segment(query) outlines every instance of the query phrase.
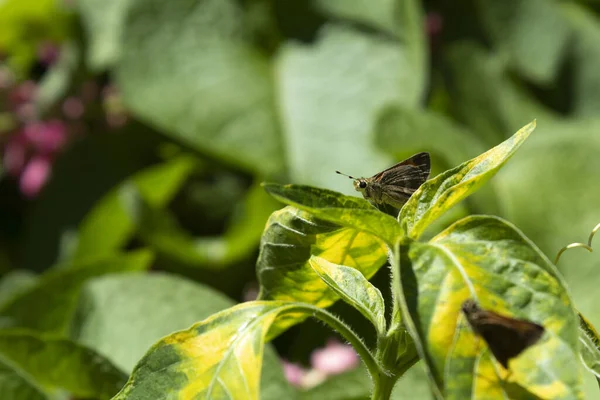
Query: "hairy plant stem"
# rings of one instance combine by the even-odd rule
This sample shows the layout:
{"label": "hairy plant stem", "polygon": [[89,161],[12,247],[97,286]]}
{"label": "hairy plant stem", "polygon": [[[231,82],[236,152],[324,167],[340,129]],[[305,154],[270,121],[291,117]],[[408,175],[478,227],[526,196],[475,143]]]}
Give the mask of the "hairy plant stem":
{"label": "hairy plant stem", "polygon": [[312,316],[322,321],[339,333],[350,343],[360,356],[372,378],[375,379],[380,375],[385,375],[383,369],[375,357],[363,342],[350,327],[343,322],[334,315],[323,309],[306,304],[302,306],[314,311]]}

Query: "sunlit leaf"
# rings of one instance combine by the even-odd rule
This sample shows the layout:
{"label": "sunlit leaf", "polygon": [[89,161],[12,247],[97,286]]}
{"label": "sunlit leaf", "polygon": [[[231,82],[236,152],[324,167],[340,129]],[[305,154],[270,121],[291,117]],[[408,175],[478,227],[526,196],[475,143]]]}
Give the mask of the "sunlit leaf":
{"label": "sunlit leaf", "polygon": [[[232,300],[210,287],[173,275],[162,273],[145,274],[135,273],[101,277],[89,282],[83,289],[73,337],[80,343],[95,349],[106,356],[122,370],[130,373],[151,345],[163,337],[175,331],[187,328],[193,324],[236,304]],[[271,346],[267,345],[265,349],[261,385],[261,398],[267,400],[276,400],[282,397],[290,398],[292,391],[284,376],[279,359]]]}
{"label": "sunlit leaf", "polygon": [[439,175],[423,184],[412,196],[402,209],[399,217],[404,231],[413,238],[417,238],[429,224],[457,203],[475,191],[498,171],[523,143],[535,127],[535,121],[524,127],[504,142],[477,157]]}
{"label": "sunlit leaf", "polygon": [[594,374],[600,384],[600,336],[590,322],[585,319],[584,315],[579,314],[580,340],[581,358],[584,364],[589,371]]}
{"label": "sunlit leaf", "polygon": [[25,75],[34,62],[37,55],[38,48],[42,43],[49,42],[60,43],[70,34],[73,28],[71,14],[57,0],[5,0],[0,3],[0,48],[7,57],[9,65],[20,75]]}
{"label": "sunlit leaf", "polygon": [[260,299],[295,301],[299,301],[321,307],[327,307],[339,298],[332,292],[308,263],[312,254],[336,264],[350,267],[360,272],[367,279],[372,277],[387,259],[387,252],[384,244],[373,236],[351,228],[345,228],[319,220],[310,214],[291,207],[287,207],[273,213],[266,226],[261,243],[261,249],[257,264],[257,272],[261,289]]}
{"label": "sunlit leaf", "polygon": [[[114,395],[125,384],[127,376],[101,355],[70,340],[41,336],[26,331],[14,330],[0,330],[0,359],[7,362],[6,366],[0,368],[0,375],[11,374],[25,377],[27,381],[18,383],[16,388],[8,381],[0,380],[0,392],[6,400],[6,394],[12,390],[15,396],[23,396],[28,392],[34,393],[43,389],[45,395],[39,397],[50,399],[52,393],[59,389],[65,390],[80,398],[90,398],[107,399]],[[13,397],[25,399],[30,397]]]}
{"label": "sunlit leaf", "polygon": [[115,255],[79,264],[74,264],[67,267],[53,269],[40,276],[34,285],[19,293],[1,306],[0,311],[0,326],[21,327],[28,328],[54,334],[65,334],[73,317],[82,285],[89,279],[106,274],[146,270],[149,266],[153,257],[151,253],[145,250],[141,250],[132,253]]}
{"label": "sunlit leaf", "polygon": [[[525,391],[541,398],[564,399],[581,399],[582,376],[577,358],[579,337],[577,318],[567,292],[553,264],[524,236],[512,225],[496,217],[477,216],[462,219],[427,243],[414,242],[408,246],[408,256],[400,261],[404,300],[402,304],[407,323],[421,356],[425,361],[439,390],[448,399],[521,397]],[[476,339],[460,311],[461,305],[466,299],[476,299],[482,307],[502,314],[536,322],[545,327],[545,333],[539,342],[508,362],[509,372],[496,362],[482,339]]]}
{"label": "sunlit leaf", "polygon": [[196,164],[192,157],[182,156],[162,164],[140,171],[132,177],[119,185],[100,200],[81,223],[78,236],[76,248],[73,255],[74,259],[83,259],[96,257],[109,254],[125,245],[138,226],[142,211],[142,204],[147,204],[153,207],[160,208],[166,206],[177,192]]}
{"label": "sunlit leaf", "polygon": [[309,261],[310,265],[326,284],[345,301],[357,309],[363,316],[371,321],[379,333],[384,333],[386,325],[384,310],[384,301],[380,291],[374,286],[356,269],[332,263],[323,258],[312,256]]}
{"label": "sunlit leaf", "polygon": [[381,212],[371,205],[368,201],[329,190],[299,185],[283,185],[272,183],[263,184],[266,191],[280,201],[310,213],[319,219],[368,233],[377,236],[389,244],[395,243],[403,234],[399,224],[390,216]]}
{"label": "sunlit leaf", "polygon": [[311,311],[294,303],[282,302],[247,302],[218,313],[186,330],[174,333],[164,338],[153,346],[135,368],[129,382],[114,399],[170,399],[174,396],[180,398],[221,399],[259,399],[259,380],[263,355],[264,343],[278,333],[277,322],[279,318],[298,318],[310,315]]}

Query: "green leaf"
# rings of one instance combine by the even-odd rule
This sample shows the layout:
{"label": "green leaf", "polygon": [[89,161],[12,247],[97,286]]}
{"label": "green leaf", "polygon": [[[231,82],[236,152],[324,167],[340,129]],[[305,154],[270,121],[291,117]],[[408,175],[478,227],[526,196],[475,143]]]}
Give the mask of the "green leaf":
{"label": "green leaf", "polygon": [[374,286],[356,269],[332,263],[323,258],[312,256],[309,261],[310,265],[326,284],[330,288],[346,302],[358,310],[366,318],[372,322],[379,334],[384,334],[386,326],[384,301],[380,291]]}
{"label": "green leaf", "polygon": [[432,157],[432,165],[440,164],[436,158],[441,157],[449,165],[457,165],[484,152],[486,148],[479,137],[465,127],[459,125],[443,115],[424,110],[413,110],[398,106],[391,106],[383,111],[378,121],[376,129],[376,142],[382,150],[399,158],[405,158],[419,151],[429,151],[438,157]]}
{"label": "green leaf", "polygon": [[[590,133],[600,131],[600,120],[595,119],[545,126],[528,140],[516,156],[502,169],[493,181],[501,196],[501,207],[504,217],[520,227],[527,236],[534,240],[543,252],[553,259],[560,248],[572,242],[586,242],[591,229],[600,221],[600,190],[596,171],[600,171],[600,136]],[[595,251],[591,254],[575,251],[564,253],[558,265],[568,283],[577,309],[597,327],[600,323],[600,293],[597,289],[600,258]],[[594,251],[599,242],[594,242]]]}
{"label": "green leaf", "polygon": [[261,242],[261,249],[257,264],[257,274],[260,284],[261,292],[259,299],[297,301],[312,304],[323,309],[329,306],[339,298],[323,281],[310,265],[309,260],[314,255],[334,263],[355,269],[368,279],[372,277],[387,259],[387,252],[384,244],[373,236],[351,228],[344,228],[319,220],[309,213],[290,207],[274,212],[268,221]]}
{"label": "green leaf", "polygon": [[297,304],[284,302],[247,302],[218,313],[186,330],[174,333],[164,338],[153,346],[135,368],[128,383],[114,399],[163,399],[179,397],[254,399],[259,399],[259,381],[263,354],[264,342],[279,333],[276,320],[280,318],[296,318],[311,314],[311,310]]}
{"label": "green leaf", "polygon": [[72,19],[69,12],[56,0],[5,0],[0,3],[0,48],[7,57],[9,66],[20,75],[26,75],[36,58],[38,48],[44,42],[59,43],[65,39],[72,31]]}
{"label": "green leaf", "polygon": [[72,83],[80,65],[81,50],[76,43],[67,43],[61,47],[59,58],[44,75],[38,86],[34,100],[37,115],[45,115],[50,109],[54,105],[60,100],[64,98]]}
{"label": "green leaf", "polygon": [[400,213],[399,219],[405,232],[411,237],[418,238],[428,225],[453,206],[475,191],[498,171],[515,152],[527,138],[536,126],[535,121],[524,127],[504,142],[477,157],[439,175],[423,184],[412,196],[402,209]]}
{"label": "green leaf", "polygon": [[[124,40],[120,58],[116,68],[116,79],[126,105],[134,115],[164,131],[169,136],[185,143],[202,152],[250,171],[265,174],[277,173],[283,169],[284,159],[274,103],[274,90],[271,71],[266,58],[247,41],[242,7],[232,0],[174,0],[166,2],[161,0],[136,1],[131,7],[123,35]],[[158,51],[162,56],[156,57]]]}
{"label": "green leaf", "polygon": [[80,0],[75,3],[80,15],[82,23],[88,39],[87,62],[93,70],[99,71],[107,69],[115,64],[120,57],[122,49],[123,33],[128,12],[134,2],[130,0]]}
{"label": "green leaf", "polygon": [[597,110],[600,105],[600,98],[599,94],[600,82],[597,72],[600,65],[600,50],[597,45],[600,35],[600,21],[597,14],[579,4],[569,2],[561,4],[565,17],[569,20],[574,36],[571,48],[572,53],[573,81],[571,86],[572,108],[575,115],[581,117],[597,117]]}
{"label": "green leaf", "polygon": [[329,190],[299,185],[282,185],[274,183],[266,183],[262,185],[267,192],[280,201],[310,213],[319,219],[368,233],[378,237],[390,245],[396,242],[403,234],[399,224],[390,216],[381,212],[371,205],[368,201]]}
{"label": "green leaf", "polygon": [[[5,374],[16,375],[25,379],[16,385],[18,389],[9,382],[1,380],[0,389],[5,400],[6,390],[14,390],[14,396],[24,396],[26,392],[36,393],[33,398],[51,398],[50,394],[58,389],[63,389],[80,398],[90,398],[107,399],[114,395],[126,382],[127,376],[106,359],[90,349],[69,340],[41,336],[26,331],[0,330],[0,360],[8,363],[0,367],[0,376]],[[42,390],[49,396],[41,395]],[[30,397],[17,397],[22,399]]]}
{"label": "green leaf", "polygon": [[31,400],[48,400],[48,398],[42,390],[32,385],[31,380],[21,374],[23,373],[16,370],[10,365],[0,359],[0,390],[5,400],[20,400],[24,399]]}
{"label": "green leaf", "polygon": [[249,256],[256,248],[269,215],[280,206],[271,197],[266,194],[260,185],[255,184],[248,191],[239,207],[233,212],[227,228],[222,236],[208,237],[193,237],[179,227],[176,221],[163,213],[154,213],[153,218],[144,225],[140,233],[142,240],[154,249],[158,254],[175,260],[193,268],[202,267],[207,268],[222,269]]}
{"label": "green leaf", "polygon": [[393,161],[373,145],[373,128],[380,110],[391,102],[414,107],[420,102],[425,84],[417,77],[424,72],[421,64],[412,63],[401,43],[346,27],[331,24],[325,26],[319,33],[316,43],[311,45],[288,42],[279,52],[276,67],[279,104],[291,178],[295,182],[349,191],[352,187],[333,172],[339,170],[354,174],[358,168],[372,167],[371,175],[390,165]]}
{"label": "green leaf", "polygon": [[[339,375],[329,377],[325,382],[311,389],[300,393],[300,400],[360,400],[370,398],[372,387],[372,382],[365,368],[361,367],[357,368]],[[405,373],[395,385],[390,398],[392,400],[402,400],[411,399],[422,400],[433,399],[427,378],[421,365],[417,364]]]}
{"label": "green leaf", "polygon": [[591,373],[595,375],[600,385],[600,336],[588,320],[579,313],[579,331],[580,333],[579,338],[581,345],[580,347],[581,351],[581,358],[585,366]]}
{"label": "green leaf", "polygon": [[[154,342],[175,331],[183,329],[216,313],[234,305],[233,301],[210,287],[173,275],[163,273],[143,274],[134,273],[100,277],[88,282],[83,289],[73,334],[74,339],[98,351],[106,356],[122,370],[131,372],[137,362]],[[269,400],[291,398],[292,391],[284,377],[279,360],[271,347],[266,347],[261,386],[262,399]]]}
{"label": "green leaf", "polygon": [[28,270],[13,270],[4,275],[0,281],[0,306],[31,286],[36,282],[38,277]]}
{"label": "green leaf", "polygon": [[[164,143],[164,138],[153,131],[132,121],[125,128],[108,135],[103,134],[104,130],[91,132],[70,143],[52,165],[52,176],[41,193],[31,205],[23,225],[22,244],[20,265],[39,272],[46,270],[58,261],[64,261],[72,254],[65,250],[76,235],[75,229],[98,200],[118,184],[149,164],[149,160],[155,160],[158,143]],[[95,236],[96,240],[101,241],[105,239]]]}
{"label": "green leaf", "polygon": [[196,161],[192,157],[182,156],[165,163],[150,167],[139,172],[116,187],[103,197],[88,214],[80,225],[76,248],[73,255],[74,260],[104,256],[112,253],[125,245],[139,225],[142,203],[157,208],[165,207],[174,196],[196,165]]}
{"label": "green leaf", "polygon": [[470,42],[459,42],[448,47],[446,51],[445,73],[448,77],[447,88],[452,101],[452,108],[459,120],[463,121],[489,146],[493,145],[506,137],[506,132],[513,132],[527,122],[535,118],[549,125],[559,120],[558,115],[549,109],[543,106],[521,87],[509,75],[501,59],[490,52]]}
{"label": "green leaf", "polygon": [[500,2],[492,0],[481,0],[476,3],[481,11],[483,26],[500,52],[506,53],[510,64],[526,77],[540,83],[550,82],[557,73],[567,49],[570,37],[571,28],[560,7],[559,2],[552,0],[512,0]]}
{"label": "green leaf", "polygon": [[[406,323],[427,366],[439,390],[449,399],[482,398],[505,398],[522,394],[523,389],[540,398],[567,399],[581,399],[582,376],[577,358],[579,337],[577,318],[565,287],[553,264],[521,233],[512,225],[496,217],[477,216],[462,219],[427,243],[414,242],[407,246],[400,265],[404,297],[401,302]],[[460,311],[462,303],[469,298],[476,299],[484,309],[489,309],[505,315],[534,321],[544,326],[546,332],[540,341],[509,361],[510,375],[496,362],[482,340],[475,337]],[[508,377],[508,385],[503,382]]]}
{"label": "green leaf", "polygon": [[23,327],[59,335],[65,334],[71,322],[75,310],[82,285],[89,279],[107,274],[134,271],[140,271],[148,268],[152,260],[152,254],[144,249],[124,255],[121,254],[85,263],[71,265],[68,267],[53,269],[40,276],[36,283],[26,290],[22,292],[0,307],[0,320],[3,326],[18,327]]}

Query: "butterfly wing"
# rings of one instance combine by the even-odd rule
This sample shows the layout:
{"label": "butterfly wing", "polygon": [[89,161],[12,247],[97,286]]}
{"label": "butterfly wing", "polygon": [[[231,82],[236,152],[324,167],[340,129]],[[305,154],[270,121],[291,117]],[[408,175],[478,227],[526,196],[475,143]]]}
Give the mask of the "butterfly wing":
{"label": "butterfly wing", "polygon": [[402,161],[372,177],[374,181],[384,186],[398,186],[413,189],[411,193],[424,183],[429,176],[430,170],[430,156],[428,152],[423,152],[414,155],[406,160]]}
{"label": "butterfly wing", "polygon": [[430,171],[430,158],[429,153],[423,152],[415,155],[375,175],[372,179],[380,188],[382,195],[382,201],[399,209],[410,197],[428,178]]}
{"label": "butterfly wing", "polygon": [[542,336],[545,330],[542,326],[529,321],[511,318],[500,315],[490,311],[483,311],[477,319],[474,329],[484,339],[495,358],[504,368],[508,368],[508,361],[517,356],[527,348],[536,343]]}

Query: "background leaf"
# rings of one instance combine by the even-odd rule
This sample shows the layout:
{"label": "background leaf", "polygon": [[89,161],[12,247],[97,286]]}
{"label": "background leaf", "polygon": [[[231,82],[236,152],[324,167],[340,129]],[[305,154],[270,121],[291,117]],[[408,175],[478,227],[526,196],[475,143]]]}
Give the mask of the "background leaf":
{"label": "background leaf", "polygon": [[[126,383],[126,375],[103,357],[91,350],[67,339],[59,339],[41,336],[26,331],[12,330],[0,330],[0,356],[2,360],[8,362],[2,369],[2,374],[8,374],[26,378],[16,387],[9,382],[3,380],[0,386],[0,391],[5,394],[14,390],[13,397],[24,399],[28,392],[35,398],[51,398],[50,394],[58,389],[63,389],[78,397],[107,399],[113,396]],[[40,389],[44,389],[48,395],[41,395]]]}
{"label": "background leaf", "polygon": [[509,59],[509,63],[517,69],[527,78],[541,82],[547,82],[554,78],[566,53],[568,42],[570,38],[571,28],[560,7],[559,2],[554,1],[538,0],[531,1],[515,0],[506,1],[501,3],[488,0],[478,0],[478,4],[484,26],[500,51],[505,52]]}
{"label": "background leaf", "polygon": [[0,320],[4,326],[28,328],[58,335],[64,335],[68,329],[73,317],[82,285],[90,278],[107,274],[134,271],[141,271],[148,268],[152,260],[152,253],[142,250],[124,255],[116,255],[101,259],[54,269],[41,276],[36,283],[4,303],[0,309]]}
{"label": "background leaf", "polygon": [[[283,169],[284,159],[276,119],[269,66],[263,56],[245,42],[245,33],[241,8],[233,0],[181,0],[169,1],[151,0],[132,4],[123,35],[124,41],[116,76],[126,105],[138,117],[165,131],[174,138],[200,151],[247,170],[263,174],[271,174]],[[155,56],[156,48],[164,49],[159,60]],[[233,147],[244,148],[243,152],[232,152]]]}
{"label": "background leaf", "polygon": [[[108,276],[96,278],[84,286],[73,332],[73,338],[103,354],[124,371],[131,372],[137,362],[154,343],[163,337],[175,331],[183,329],[216,313],[234,305],[233,301],[211,288],[170,274],[160,273],[149,275],[137,273]],[[267,344],[265,351],[261,384],[261,398],[267,399],[291,398],[293,392],[285,380],[279,360],[271,346]]]}
{"label": "background leaf", "polygon": [[[285,136],[291,176],[294,182],[328,187],[348,193],[351,189],[344,180],[334,174],[335,169],[355,174],[358,167],[368,165],[372,170],[361,173],[371,175],[391,164],[391,160],[374,147],[372,134],[378,111],[390,102],[411,106],[416,105],[422,93],[422,83],[412,75],[420,70],[410,62],[401,44],[373,35],[368,35],[352,29],[332,25],[324,27],[315,46],[308,47],[297,44],[286,45],[281,51],[277,65],[279,96],[281,100],[281,118]],[[336,146],[336,154],[332,158],[331,147]],[[365,60],[354,67],[353,60]],[[331,175],[322,172],[331,170]]]}
{"label": "background leaf", "polygon": [[129,179],[122,183],[102,198],[81,223],[73,258],[78,259],[103,256],[121,248],[129,239],[140,223],[143,203],[158,208],[164,207],[174,196],[195,166],[195,162],[192,158],[183,156],[162,164],[148,168],[139,172]]}

